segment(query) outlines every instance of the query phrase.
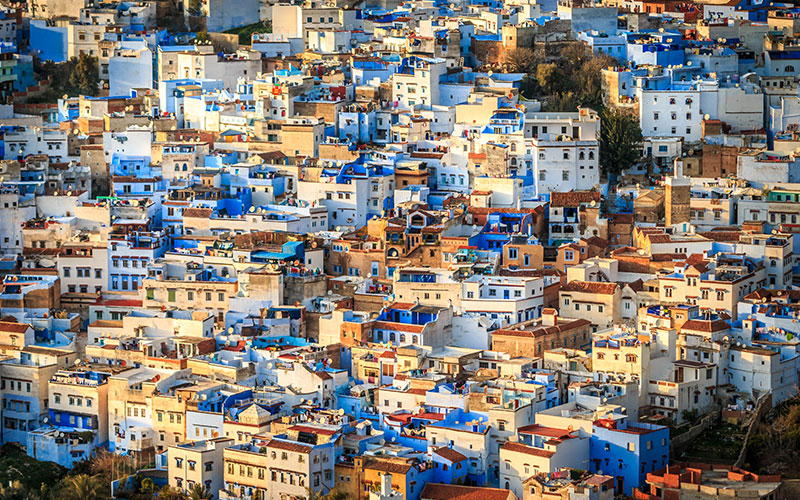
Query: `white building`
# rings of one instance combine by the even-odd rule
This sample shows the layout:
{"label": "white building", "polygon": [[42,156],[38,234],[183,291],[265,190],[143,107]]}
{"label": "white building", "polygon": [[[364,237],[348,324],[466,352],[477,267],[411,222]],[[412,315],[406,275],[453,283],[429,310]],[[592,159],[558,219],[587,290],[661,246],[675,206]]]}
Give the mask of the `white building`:
{"label": "white building", "polygon": [[439,91],[439,80],[446,72],[446,59],[413,56],[404,61],[397,73],[393,74],[391,79],[393,100],[398,102],[400,106],[412,108],[419,105],[428,106],[440,104]]}
{"label": "white building", "polygon": [[541,313],[543,306],[543,293],[545,285],[544,279],[540,277],[524,277],[482,276],[474,275],[462,282],[461,311],[463,315],[483,317],[492,321],[492,328],[499,328],[524,321],[541,317]]}
{"label": "white building", "polygon": [[702,139],[701,123],[706,116],[710,119],[720,120],[732,127],[733,131],[762,129],[764,108],[763,95],[757,86],[750,84],[742,86],[721,86],[717,80],[696,80],[688,82],[673,82],[669,90],[649,90],[638,87],[635,92],[640,105],[640,124],[643,136],[681,136],[687,142],[696,142]]}
{"label": "white building", "polygon": [[600,121],[596,112],[587,108],[581,108],[577,113],[558,113],[538,112],[526,114],[524,125],[524,134],[526,138],[532,138],[530,157],[528,168],[531,169],[537,186],[537,195],[557,191],[584,190],[590,189],[600,182],[599,161],[599,141]]}
{"label": "white building", "polygon": [[324,177],[317,181],[308,181],[302,180],[298,182],[298,198],[313,204],[321,204],[328,209],[328,229],[332,229],[338,226],[349,226],[360,227],[366,224],[369,207],[369,201],[370,179],[364,178],[351,179],[348,183],[337,183],[334,177]]}

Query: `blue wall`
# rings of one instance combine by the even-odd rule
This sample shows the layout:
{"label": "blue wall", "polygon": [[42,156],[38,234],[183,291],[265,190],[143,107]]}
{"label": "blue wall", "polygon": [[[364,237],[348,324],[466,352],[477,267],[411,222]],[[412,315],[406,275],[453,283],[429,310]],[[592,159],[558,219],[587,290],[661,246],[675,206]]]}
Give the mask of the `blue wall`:
{"label": "blue wall", "polygon": [[30,48],[37,53],[42,61],[65,62],[67,59],[67,27],[59,27],[47,26],[45,21],[39,20],[30,20]]}

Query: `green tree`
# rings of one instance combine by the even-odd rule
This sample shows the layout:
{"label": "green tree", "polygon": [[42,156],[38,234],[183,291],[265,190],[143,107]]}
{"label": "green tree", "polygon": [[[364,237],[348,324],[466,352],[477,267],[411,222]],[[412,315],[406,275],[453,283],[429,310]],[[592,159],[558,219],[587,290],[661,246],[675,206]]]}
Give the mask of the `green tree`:
{"label": "green tree", "polygon": [[65,488],[60,493],[69,500],[98,500],[101,498],[99,482],[94,478],[85,474],[80,474],[65,479]]}
{"label": "green tree", "polygon": [[570,91],[556,94],[549,96],[543,106],[543,110],[549,112],[575,112],[577,108],[580,104],[578,96],[575,95],[575,93]]}
{"label": "green tree", "polygon": [[601,122],[600,133],[600,165],[606,175],[614,176],[632,167],[641,159],[642,133],[636,117],[632,114],[615,108],[608,108],[600,113]]}
{"label": "green tree", "polygon": [[192,16],[202,16],[202,0],[189,0],[187,7],[187,12]]}
{"label": "green tree", "polygon": [[69,74],[69,84],[78,94],[93,96],[97,95],[99,84],[99,79],[97,58],[83,53],[79,57],[70,59],[71,66]]}
{"label": "green tree", "polygon": [[188,498],[191,500],[208,500],[213,498],[213,494],[203,485],[199,483],[196,483],[189,492]]}
{"label": "green tree", "polygon": [[153,480],[149,478],[144,478],[141,482],[141,491],[147,493],[151,493],[155,491],[155,484]]}
{"label": "green tree", "polygon": [[536,55],[533,49],[526,47],[521,47],[519,48],[507,50],[504,55],[504,61],[510,71],[514,73],[529,73],[533,71],[534,64],[536,63]]}
{"label": "green tree", "polygon": [[181,491],[168,485],[166,485],[159,490],[158,491],[158,500],[186,500],[186,495]]}
{"label": "green tree", "polygon": [[568,81],[564,74],[561,72],[557,64],[553,63],[545,63],[543,64],[539,64],[536,69],[536,79],[544,94],[551,95],[564,91],[568,86]]}

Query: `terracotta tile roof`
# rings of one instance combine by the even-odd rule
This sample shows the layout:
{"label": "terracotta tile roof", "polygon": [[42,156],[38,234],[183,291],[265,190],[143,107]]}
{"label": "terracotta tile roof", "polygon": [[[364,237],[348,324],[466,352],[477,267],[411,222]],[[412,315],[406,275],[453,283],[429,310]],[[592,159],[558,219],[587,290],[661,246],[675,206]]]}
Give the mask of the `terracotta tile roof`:
{"label": "terracotta tile roof", "polygon": [[495,488],[463,486],[457,485],[427,483],[420,495],[421,500],[507,500],[516,498],[512,492],[508,490]]}
{"label": "terracotta tile roof", "polygon": [[511,452],[522,453],[534,456],[549,458],[556,454],[554,451],[548,451],[518,443],[507,442],[501,446],[501,450],[506,450]]}
{"label": "terracotta tile roof", "polygon": [[634,221],[633,214],[627,213],[620,213],[616,214],[610,214],[608,217],[618,224],[632,224]]}
{"label": "terracotta tile roof", "polygon": [[309,445],[298,443],[284,441],[272,439],[267,443],[266,447],[301,453],[309,453],[312,451],[313,447]]}
{"label": "terracotta tile roof", "polygon": [[417,305],[413,303],[399,302],[395,302],[390,305],[391,310],[392,309],[406,310],[410,310]]}
{"label": "terracotta tile roof", "polygon": [[542,426],[538,424],[533,424],[518,428],[519,433],[524,434],[531,434],[545,436],[553,438],[566,439],[572,438],[571,431],[563,429]]}
{"label": "terracotta tile roof", "polygon": [[123,321],[119,320],[96,320],[87,326],[89,327],[93,327],[114,328],[123,328]]}
{"label": "terracotta tile roof", "polygon": [[572,191],[568,192],[555,192],[551,193],[550,207],[577,207],[582,204],[587,204],[594,200],[597,204],[602,201],[602,196],[600,192],[594,191]]}
{"label": "terracotta tile roof", "polygon": [[569,292],[576,292],[591,293],[609,295],[614,294],[618,287],[617,283],[594,282],[578,281],[577,280],[568,283],[562,286],[560,291]]}
{"label": "terracotta tile roof", "polygon": [[413,466],[409,463],[400,463],[384,460],[364,460],[363,465],[364,469],[375,470],[382,472],[386,472],[394,474],[407,474]]}
{"label": "terracotta tile roof", "polygon": [[706,232],[697,233],[701,236],[705,237],[714,241],[723,242],[738,242],[742,233],[741,231],[712,231]]}
{"label": "terracotta tile roof", "polygon": [[292,430],[295,430],[299,432],[304,432],[316,434],[326,435],[330,436],[336,434],[336,430],[322,428],[313,426],[299,425],[295,425],[289,428]]}
{"label": "terracotta tile roof", "polygon": [[776,298],[787,299],[792,302],[800,300],[800,290],[774,290],[761,288],[745,296],[744,299],[749,300],[753,300],[766,299],[770,301]]}
{"label": "terracotta tile roof", "polygon": [[730,329],[730,325],[726,321],[719,319],[712,321],[697,319],[687,320],[682,326],[680,330],[685,330],[710,333],[713,332],[724,331]]}
{"label": "terracotta tile roof", "polygon": [[0,331],[4,332],[13,333],[25,333],[31,325],[20,323],[8,322],[0,322]]}
{"label": "terracotta tile roof", "polygon": [[691,265],[703,263],[705,259],[705,257],[701,254],[699,254],[695,253],[688,256],[686,260],[686,263]]}
{"label": "terracotta tile roof", "polygon": [[564,273],[556,269],[539,269],[535,270],[513,269],[499,269],[498,276],[530,277],[558,276]]}
{"label": "terracotta tile roof", "polygon": [[421,333],[424,328],[422,325],[416,325],[400,323],[390,322],[376,321],[373,326],[374,329],[382,329],[396,331],[400,331],[414,333]]}
{"label": "terracotta tile roof", "polygon": [[647,237],[651,244],[654,243],[666,243],[671,242],[671,236],[667,234],[648,234]]}
{"label": "terracotta tile roof", "polygon": [[541,337],[560,332],[568,332],[583,327],[588,327],[591,323],[585,319],[579,319],[571,320],[559,317],[555,326],[542,326],[538,324],[531,329],[524,327],[517,329],[500,329],[496,330],[491,333],[492,337],[499,336],[524,337],[530,338]]}
{"label": "terracotta tile roof", "polygon": [[462,461],[467,460],[467,457],[455,450],[450,448],[442,447],[435,450],[434,449],[434,453],[440,456],[453,463]]}
{"label": "terracotta tile roof", "polygon": [[638,279],[630,283],[628,283],[628,285],[633,291],[638,292],[643,290],[644,288],[644,283],[642,279]]}
{"label": "terracotta tile roof", "polygon": [[213,209],[207,208],[191,208],[185,209],[182,213],[183,217],[210,218],[211,214],[213,213]]}
{"label": "terracotta tile roof", "polygon": [[651,255],[651,261],[656,262],[663,262],[668,261],[683,260],[687,258],[686,254],[682,253],[656,253]]}
{"label": "terracotta tile roof", "polygon": [[608,242],[607,240],[597,236],[593,236],[585,240],[586,242],[592,245],[599,247],[604,248],[608,246]]}

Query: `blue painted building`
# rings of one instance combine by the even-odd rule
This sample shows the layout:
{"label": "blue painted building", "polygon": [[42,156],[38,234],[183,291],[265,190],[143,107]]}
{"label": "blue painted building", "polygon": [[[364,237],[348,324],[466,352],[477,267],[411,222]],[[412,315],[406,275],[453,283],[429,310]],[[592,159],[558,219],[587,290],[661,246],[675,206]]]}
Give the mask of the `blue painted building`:
{"label": "blue painted building", "polygon": [[615,486],[618,494],[632,495],[632,488],[644,486],[647,474],[665,467],[669,462],[669,448],[670,440],[668,427],[651,424],[628,422],[627,416],[617,415],[621,418],[597,420],[593,423],[590,450],[591,472],[615,477]]}
{"label": "blue painted building", "polygon": [[38,54],[41,61],[65,62],[68,57],[68,28],[65,26],[49,26],[46,20],[35,19],[30,21],[30,46],[31,52]]}

